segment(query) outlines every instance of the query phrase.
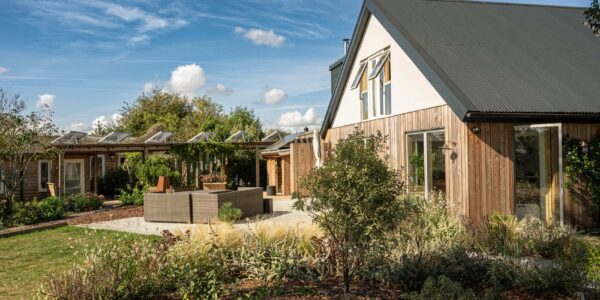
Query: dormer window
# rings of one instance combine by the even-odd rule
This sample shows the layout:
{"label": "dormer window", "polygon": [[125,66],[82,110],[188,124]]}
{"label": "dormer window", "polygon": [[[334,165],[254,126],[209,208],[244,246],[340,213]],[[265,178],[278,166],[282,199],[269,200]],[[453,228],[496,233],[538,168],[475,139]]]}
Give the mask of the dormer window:
{"label": "dormer window", "polygon": [[391,75],[390,54],[389,50],[382,51],[363,61],[360,65],[352,84],[351,89],[359,88],[359,92],[361,104],[361,119],[363,120],[391,114]]}

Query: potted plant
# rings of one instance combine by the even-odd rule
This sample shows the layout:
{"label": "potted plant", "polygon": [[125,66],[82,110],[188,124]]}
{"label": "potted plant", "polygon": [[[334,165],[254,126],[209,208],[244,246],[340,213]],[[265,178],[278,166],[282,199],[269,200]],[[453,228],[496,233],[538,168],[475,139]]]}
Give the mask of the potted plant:
{"label": "potted plant", "polygon": [[226,189],[227,181],[227,176],[224,174],[206,174],[208,175],[203,175],[202,178],[203,190],[224,190]]}

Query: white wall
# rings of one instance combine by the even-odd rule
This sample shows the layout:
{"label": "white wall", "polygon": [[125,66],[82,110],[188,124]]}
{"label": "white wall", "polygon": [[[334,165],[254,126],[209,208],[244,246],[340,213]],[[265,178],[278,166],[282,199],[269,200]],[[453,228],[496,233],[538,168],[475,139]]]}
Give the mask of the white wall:
{"label": "white wall", "polygon": [[376,18],[371,15],[351,72],[332,126],[333,128],[361,122],[361,105],[358,88],[351,90],[350,87],[362,60],[389,46],[390,50],[392,85],[392,108],[391,115],[396,115],[447,104],[417,67]]}

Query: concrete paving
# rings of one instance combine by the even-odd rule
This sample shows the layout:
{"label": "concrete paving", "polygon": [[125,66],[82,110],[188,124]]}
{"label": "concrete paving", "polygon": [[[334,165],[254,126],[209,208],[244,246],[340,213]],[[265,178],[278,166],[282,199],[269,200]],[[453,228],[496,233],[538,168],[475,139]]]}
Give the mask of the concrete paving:
{"label": "concrete paving", "polygon": [[[189,230],[193,231],[200,226],[209,226],[205,224],[163,223],[165,222],[147,222],[141,217],[128,218],[89,224],[79,225],[77,226],[96,229],[104,229],[150,235],[160,235],[164,229],[172,232]],[[288,197],[276,196],[273,201],[273,214],[267,214],[241,221],[233,226],[244,229],[248,228],[248,224],[267,222],[272,222],[293,225],[305,223],[308,224],[313,221],[306,213],[294,210],[292,207],[294,201]]]}

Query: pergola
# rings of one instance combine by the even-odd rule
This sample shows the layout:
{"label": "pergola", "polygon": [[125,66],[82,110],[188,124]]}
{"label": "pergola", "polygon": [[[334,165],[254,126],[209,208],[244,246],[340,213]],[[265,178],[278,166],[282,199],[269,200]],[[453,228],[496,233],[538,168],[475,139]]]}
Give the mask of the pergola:
{"label": "pergola", "polygon": [[[95,137],[83,132],[70,131],[52,141],[52,144],[62,149],[59,155],[58,163],[59,175],[58,182],[60,194],[63,193],[64,164],[65,154],[74,155],[86,155],[93,156],[93,189],[96,194],[98,191],[98,154],[105,154],[128,153],[135,152],[142,153],[143,160],[152,152],[163,152],[170,151],[172,147],[200,143],[207,143],[214,134],[211,132],[202,132],[186,142],[178,142],[173,139],[174,133],[168,132],[160,131],[149,138],[143,141],[138,138],[131,137],[131,134],[123,132],[112,132],[106,136],[102,137]],[[268,141],[250,142],[246,141],[246,132],[240,131],[228,138],[226,142],[217,142],[220,143],[233,144],[243,149],[255,151],[255,165],[256,187],[260,186],[260,166],[261,150],[265,149],[274,142]]]}

